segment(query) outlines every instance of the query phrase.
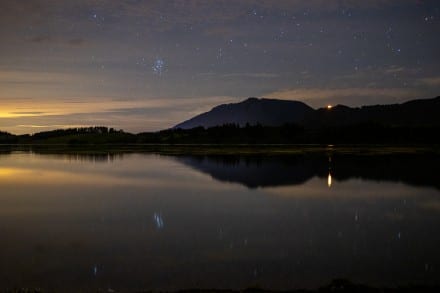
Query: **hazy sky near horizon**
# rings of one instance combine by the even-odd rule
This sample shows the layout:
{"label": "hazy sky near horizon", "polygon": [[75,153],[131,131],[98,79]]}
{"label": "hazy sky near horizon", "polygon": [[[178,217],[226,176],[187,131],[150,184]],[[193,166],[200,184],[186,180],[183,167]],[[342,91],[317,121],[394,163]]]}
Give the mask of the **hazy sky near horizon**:
{"label": "hazy sky near horizon", "polygon": [[394,103],[416,98],[428,98],[440,95],[440,0],[372,0],[366,1],[344,0],[150,0],[22,0],[0,0],[0,130],[16,133],[30,133],[70,126],[103,125],[134,132],[149,131],[167,128],[221,103],[236,102],[250,96],[300,100],[314,107],[340,103],[352,106],[367,104]]}

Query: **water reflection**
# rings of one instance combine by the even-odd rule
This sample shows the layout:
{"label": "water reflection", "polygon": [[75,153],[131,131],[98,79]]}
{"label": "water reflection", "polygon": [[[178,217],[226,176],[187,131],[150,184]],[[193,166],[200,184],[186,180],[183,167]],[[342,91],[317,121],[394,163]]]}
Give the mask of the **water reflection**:
{"label": "water reflection", "polygon": [[[398,154],[366,155],[331,155],[333,149],[329,149],[330,154],[285,155],[272,156],[256,155],[223,155],[189,155],[167,156],[194,169],[210,175],[215,179],[224,182],[239,183],[249,188],[292,185],[301,185],[316,176],[321,178],[326,177],[328,187],[331,187],[334,180],[341,181],[357,178],[368,180],[399,182],[416,186],[428,186],[440,189],[440,182],[438,175],[440,171],[440,156],[425,154]],[[2,147],[0,151],[0,156],[9,156],[16,153],[34,156],[42,155],[56,159],[78,162],[111,163],[117,160],[121,160],[137,152],[128,150],[112,151],[70,151],[66,153],[62,149],[58,151],[44,148],[38,149],[30,147],[18,152],[13,148],[9,150]],[[2,168],[0,173],[10,173],[14,170]]]}
{"label": "water reflection", "polygon": [[0,156],[0,232],[3,237],[0,246],[0,289],[21,287],[44,288],[50,291],[96,291],[109,288],[119,291],[171,290],[190,288],[244,288],[252,286],[275,289],[316,288],[335,278],[344,278],[363,283],[391,286],[411,283],[440,284],[440,236],[437,230],[440,223],[440,194],[437,179],[439,160],[436,156],[404,156],[358,157],[322,154],[289,156],[165,156],[125,153],[112,161],[81,159],[76,155],[60,155],[20,152]]}
{"label": "water reflection", "polygon": [[155,212],[153,216],[154,222],[158,230],[159,229],[163,229],[164,227],[164,222],[162,216],[163,215],[159,212],[160,213]]}
{"label": "water reflection", "polygon": [[112,162],[115,160],[122,160],[125,155],[132,153],[131,151],[100,151],[98,150],[94,152],[89,150],[76,150],[60,148],[61,149],[51,148],[36,148],[32,146],[26,147],[25,146],[19,147],[10,147],[0,146],[0,156],[7,156],[13,154],[45,155],[45,156],[71,161],[77,161],[100,162]]}
{"label": "water reflection", "polygon": [[44,155],[59,159],[71,161],[85,161],[97,163],[110,163],[116,160],[122,160],[125,154],[124,152],[119,153],[115,152],[86,153],[81,152],[75,153],[76,152],[66,153],[45,153],[30,151],[29,154]]}
{"label": "water reflection", "polygon": [[400,182],[411,185],[433,187],[440,189],[440,181],[438,175],[440,171],[440,160],[438,156],[422,155],[392,155],[366,156],[340,155],[332,158],[321,155],[307,155],[285,156],[272,156],[268,157],[254,156],[187,156],[175,157],[176,160],[199,171],[208,174],[218,181],[239,183],[249,188],[292,185],[300,185],[314,177],[327,178],[327,184],[330,188],[334,180],[339,182],[357,178],[365,180]]}

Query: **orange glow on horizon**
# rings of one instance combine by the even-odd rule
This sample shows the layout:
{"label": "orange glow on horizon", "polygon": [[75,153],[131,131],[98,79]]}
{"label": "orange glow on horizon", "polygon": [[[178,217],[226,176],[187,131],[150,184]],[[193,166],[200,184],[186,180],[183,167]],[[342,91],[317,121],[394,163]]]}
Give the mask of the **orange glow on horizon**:
{"label": "orange glow on horizon", "polygon": [[0,118],[10,118],[27,117],[32,117],[39,116],[38,114],[32,113],[22,113],[18,114],[13,112],[5,111],[3,110],[2,112],[0,109]]}

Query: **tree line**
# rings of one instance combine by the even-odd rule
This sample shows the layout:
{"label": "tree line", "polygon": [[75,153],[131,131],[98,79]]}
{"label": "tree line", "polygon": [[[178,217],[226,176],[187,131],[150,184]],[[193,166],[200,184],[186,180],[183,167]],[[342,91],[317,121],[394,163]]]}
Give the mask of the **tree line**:
{"label": "tree line", "polygon": [[77,145],[118,143],[119,144],[305,144],[368,143],[372,144],[377,143],[400,144],[410,143],[421,144],[431,143],[440,144],[439,126],[392,126],[375,123],[363,123],[354,125],[335,127],[306,128],[293,124],[287,124],[280,126],[264,126],[259,124],[253,125],[246,124],[243,128],[236,124],[228,124],[208,128],[198,127],[191,129],[169,129],[156,132],[147,132],[136,134],[101,126],[92,127],[61,129],[23,135],[15,135],[5,132],[0,132],[0,144],[56,144]]}

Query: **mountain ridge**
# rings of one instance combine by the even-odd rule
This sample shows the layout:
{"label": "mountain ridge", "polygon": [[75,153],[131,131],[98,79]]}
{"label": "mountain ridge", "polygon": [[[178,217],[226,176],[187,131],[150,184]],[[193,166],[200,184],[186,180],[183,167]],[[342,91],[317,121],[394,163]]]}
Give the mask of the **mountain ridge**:
{"label": "mountain ridge", "polygon": [[[236,124],[240,126],[260,124],[270,126],[275,126],[288,123],[297,123],[314,109],[300,101],[293,101],[251,97],[238,103],[222,104],[214,107],[209,111],[198,115],[174,126],[173,128],[177,128],[188,129],[200,126],[207,127],[217,126],[225,124]],[[268,111],[272,115],[267,115]]]}
{"label": "mountain ridge", "polygon": [[340,104],[330,108],[322,108],[314,109],[301,101],[258,98],[252,97],[237,103],[222,104],[214,107],[209,111],[197,115],[176,125],[172,129],[190,129],[198,127],[206,128],[230,124],[234,124],[242,127],[246,125],[280,126],[286,124],[294,124],[309,128],[335,127],[353,125],[365,123],[374,123],[392,126],[410,125],[435,126],[440,125],[440,96],[429,99],[419,99],[393,104],[386,104],[366,105],[358,107],[351,107]]}

